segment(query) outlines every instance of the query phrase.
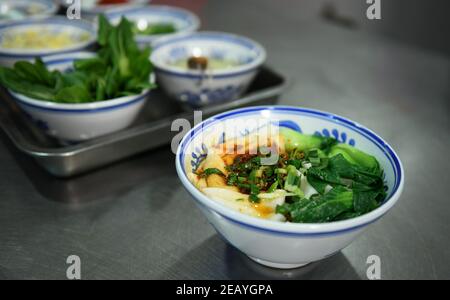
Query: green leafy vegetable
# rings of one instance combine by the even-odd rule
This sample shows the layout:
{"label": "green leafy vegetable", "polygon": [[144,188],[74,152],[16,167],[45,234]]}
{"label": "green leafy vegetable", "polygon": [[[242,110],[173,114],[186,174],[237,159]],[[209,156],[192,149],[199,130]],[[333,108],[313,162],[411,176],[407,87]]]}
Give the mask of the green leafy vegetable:
{"label": "green leafy vegetable", "polygon": [[335,187],[327,193],[321,196],[312,199],[296,198],[293,203],[286,203],[281,206],[278,206],[276,212],[284,215],[293,222],[306,223],[320,223],[332,221],[338,216],[353,209],[353,191],[343,187]]}
{"label": "green leafy vegetable", "polygon": [[273,192],[277,189],[278,185],[278,180],[276,180],[276,181],[272,183],[267,191],[268,193],[272,193]]}
{"label": "green leafy vegetable", "polygon": [[148,24],[146,28],[141,30],[137,25],[133,25],[133,31],[137,34],[147,35],[151,35],[164,34],[173,33],[177,31],[175,25],[171,23],[155,23],[153,24]]}
{"label": "green leafy vegetable", "polygon": [[304,198],[295,197],[291,197],[291,202],[287,202],[282,205],[278,205],[276,208],[276,213],[285,215],[285,216],[289,218],[287,219],[292,221],[293,216],[295,216],[299,214],[302,210],[310,204],[312,203],[312,200]]}
{"label": "green leafy vegetable", "polygon": [[202,177],[207,177],[214,174],[222,176],[226,176],[223,173],[223,172],[216,168],[208,168],[199,174],[201,178]]}
{"label": "green leafy vegetable", "polygon": [[[251,155],[245,154],[236,156],[233,163],[227,167],[227,184],[238,187],[241,192],[249,195],[249,202],[260,203],[261,192],[274,193],[278,189],[282,189],[286,192],[284,204],[276,206],[276,213],[284,215],[288,221],[302,223],[319,223],[344,220],[362,215],[376,209],[386,197],[385,185],[383,178],[383,172],[378,162],[374,157],[347,145],[337,144],[336,139],[301,134],[289,129],[283,128],[279,130],[284,137],[286,152],[279,155],[279,160],[275,165],[267,166],[261,165],[262,154]],[[305,177],[307,182],[318,192],[307,199],[303,190]]]}
{"label": "green leafy vegetable", "polygon": [[260,193],[260,189],[256,184],[252,183],[251,185],[250,183],[250,194],[249,199],[251,202],[258,203],[260,202],[258,195]]}
{"label": "green leafy vegetable", "polygon": [[298,132],[288,128],[282,127],[280,129],[280,133],[284,138],[286,150],[289,152],[295,149],[301,151],[310,150],[308,149],[317,148],[323,150],[326,152],[334,145],[338,142],[334,138],[324,137],[313,135],[308,135],[302,134]]}
{"label": "green leafy vegetable", "polygon": [[354,194],[354,210],[355,212],[360,214],[364,214],[371,211],[375,209],[379,206],[379,201],[378,203],[377,199],[380,194],[381,193],[379,191],[373,190],[375,191],[355,191]]}
{"label": "green leafy vegetable", "polygon": [[297,196],[299,197],[303,197],[304,195],[303,191],[300,188],[300,176],[298,175],[298,171],[294,166],[290,165],[287,168],[287,176],[285,180],[285,182],[284,189],[289,192],[293,193]]}
{"label": "green leafy vegetable", "polygon": [[294,222],[309,223],[320,223],[332,221],[338,216],[343,213],[349,211],[353,208],[353,191],[342,187],[336,187],[326,194],[315,200],[313,200],[304,208],[299,211],[293,211],[292,213]]}
{"label": "green leafy vegetable", "polygon": [[379,168],[367,168],[360,165],[354,164],[345,159],[343,155],[339,153],[329,159],[327,167],[322,169],[316,168],[310,168],[307,173],[307,181],[321,194],[326,196],[325,192],[327,185],[336,188],[347,188],[353,190],[353,209],[346,212],[352,212],[359,215],[369,212],[377,208],[386,195],[382,174]]}
{"label": "green leafy vegetable", "polygon": [[329,156],[332,157],[341,154],[349,162],[360,166],[372,172],[380,172],[380,167],[378,162],[376,158],[357,149],[356,148],[346,144],[338,144],[331,147]]}
{"label": "green leafy vegetable", "polygon": [[337,173],[333,170],[328,168],[328,169],[313,168],[308,169],[307,175],[307,179],[310,184],[321,194],[325,193],[326,186],[330,185],[331,186],[341,185],[341,179]]}

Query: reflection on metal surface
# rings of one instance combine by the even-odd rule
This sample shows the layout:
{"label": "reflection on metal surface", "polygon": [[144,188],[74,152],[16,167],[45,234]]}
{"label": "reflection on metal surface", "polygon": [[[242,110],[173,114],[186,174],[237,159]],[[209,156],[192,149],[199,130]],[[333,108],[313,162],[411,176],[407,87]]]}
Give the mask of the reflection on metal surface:
{"label": "reflection on metal surface", "polygon": [[317,262],[312,263],[302,267],[294,269],[277,269],[268,267],[258,264],[236,249],[228,244],[227,244],[225,253],[226,259],[227,270],[230,279],[263,279],[288,280],[311,279],[329,278],[330,279],[339,278],[341,274],[345,272],[349,279],[360,279],[356,272],[347,259],[341,252],[339,252],[332,256]]}
{"label": "reflection on metal surface", "polygon": [[167,161],[172,161],[174,156],[168,147],[164,147],[108,167],[91,173],[67,179],[63,179],[52,176],[34,163],[33,159],[19,152],[2,136],[11,153],[39,194],[48,200],[65,203],[72,210],[79,210],[89,203],[104,201],[113,198],[137,187],[145,184],[154,178],[155,170],[159,168],[161,177],[168,172],[166,167]]}

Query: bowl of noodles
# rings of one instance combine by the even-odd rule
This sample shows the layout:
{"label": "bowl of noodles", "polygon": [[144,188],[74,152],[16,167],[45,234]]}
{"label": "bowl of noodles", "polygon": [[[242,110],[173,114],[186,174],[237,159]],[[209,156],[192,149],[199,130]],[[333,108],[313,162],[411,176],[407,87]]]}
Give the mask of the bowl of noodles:
{"label": "bowl of noodles", "polygon": [[403,190],[404,179],[402,163],[392,147],[374,132],[355,122],[332,113],[299,107],[279,106],[261,106],[237,109],[217,115],[200,123],[185,135],[179,146],[176,158],[177,172],[182,183],[216,231],[228,242],[258,263],[275,268],[295,268],[329,257],[349,245],[372,224],[380,219],[396,204]]}

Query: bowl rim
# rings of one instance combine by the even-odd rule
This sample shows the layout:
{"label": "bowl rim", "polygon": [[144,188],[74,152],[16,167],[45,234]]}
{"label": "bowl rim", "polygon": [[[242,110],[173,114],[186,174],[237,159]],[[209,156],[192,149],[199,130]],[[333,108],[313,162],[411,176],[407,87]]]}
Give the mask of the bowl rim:
{"label": "bowl rim", "polygon": [[118,8],[109,10],[105,15],[109,20],[114,20],[122,17],[123,16],[127,17],[127,14],[133,14],[136,12],[140,12],[143,14],[149,14],[149,15],[153,12],[177,12],[185,15],[188,20],[193,24],[179,31],[172,33],[166,34],[150,35],[138,34],[134,37],[137,41],[142,43],[155,41],[157,39],[169,37],[178,36],[187,33],[191,33],[197,31],[201,23],[199,17],[195,14],[189,10],[180,7],[165,5],[147,5],[141,7],[137,6],[133,6],[122,9]]}
{"label": "bowl rim", "polygon": [[53,25],[64,24],[65,26],[69,26],[80,29],[90,34],[89,39],[81,43],[59,49],[33,49],[31,52],[23,49],[9,49],[3,48],[0,44],[0,57],[15,58],[33,58],[37,56],[45,56],[75,52],[86,48],[94,44],[97,39],[97,33],[95,27],[92,23],[85,20],[80,20],[72,21],[62,16],[53,16],[53,17],[37,19],[30,19],[22,20],[10,23],[0,24],[0,35],[15,27],[32,27]]}
{"label": "bowl rim", "polygon": [[[278,105],[269,105],[267,106],[258,106],[236,109],[219,114],[209,118],[198,124],[187,133],[179,144],[176,155],[176,169],[179,177],[183,185],[197,203],[219,215],[222,218],[242,227],[261,232],[286,236],[324,236],[340,234],[357,230],[362,228],[376,221],[380,218],[392,208],[398,200],[404,188],[404,173],[403,166],[398,156],[391,146],[375,133],[371,130],[360,124],[344,117],[331,113],[319,110],[301,107]],[[262,111],[264,110],[297,112],[323,118],[335,123],[344,124],[358,132],[370,136],[369,140],[385,150],[387,157],[392,159],[395,165],[392,166],[397,173],[397,179],[398,183],[393,192],[380,207],[368,213],[358,217],[346,220],[326,223],[285,223],[262,219],[244,214],[227,207],[209,198],[195,187],[188,178],[184,169],[184,151],[195,137],[197,133],[200,133],[209,126],[220,120],[232,115],[238,115],[247,112]]]}
{"label": "bowl rim", "polygon": [[[57,10],[59,9],[59,5],[60,4],[55,1],[51,0],[37,0],[33,1],[25,0],[6,0],[7,2],[11,2],[15,4],[20,3],[32,2],[35,4],[41,4],[46,7],[41,13],[31,15],[26,17],[26,19],[31,20],[33,20],[48,17],[56,14]],[[0,21],[0,25],[13,23],[16,22],[24,20],[25,19],[21,19],[17,20],[6,20]]]}
{"label": "bowl rim", "polygon": [[[86,14],[89,15],[96,15],[98,14],[107,12],[111,10],[122,9],[130,7],[141,7],[146,5],[149,1],[150,0],[130,0],[129,3],[109,4],[97,5],[99,4],[94,4],[94,6],[89,8],[81,6],[81,12]],[[61,6],[67,8],[70,4],[67,3],[66,0],[57,0]]]}
{"label": "bowl rim", "polygon": [[[218,31],[200,31],[157,39],[156,39],[150,59],[156,70],[168,74],[183,77],[205,77],[219,78],[239,76],[240,75],[251,72],[258,68],[266,61],[267,53],[264,47],[259,43],[254,40],[244,36],[226,32]],[[156,59],[156,55],[161,48],[167,45],[179,43],[192,38],[202,38],[207,39],[211,38],[220,39],[240,44],[244,43],[259,53],[259,54],[253,62],[248,63],[222,70],[214,70],[207,72],[207,74],[194,70],[185,69],[185,70],[175,67],[167,66]]]}
{"label": "bowl rim", "polygon": [[[64,113],[65,112],[72,113],[81,112],[79,113],[96,112],[117,109],[145,100],[152,90],[146,89],[139,94],[127,96],[95,102],[81,103],[60,103],[49,101],[36,99],[20,94],[8,89],[8,92],[22,105],[36,109],[48,111]],[[45,64],[49,66],[66,64],[77,59],[87,58],[95,56],[96,52],[75,52],[70,54],[56,55],[45,57],[43,60]],[[150,80],[154,81],[154,76],[152,76]]]}

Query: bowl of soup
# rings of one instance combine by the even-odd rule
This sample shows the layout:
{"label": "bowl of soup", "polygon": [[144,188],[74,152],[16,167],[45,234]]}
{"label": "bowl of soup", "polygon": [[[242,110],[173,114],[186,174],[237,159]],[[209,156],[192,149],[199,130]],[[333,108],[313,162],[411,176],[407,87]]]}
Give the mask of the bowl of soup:
{"label": "bowl of soup", "polygon": [[24,60],[31,61],[38,57],[43,57],[81,51],[94,45],[96,38],[96,31],[93,25],[87,21],[79,20],[69,20],[63,17],[52,17],[52,18],[33,20],[25,20],[12,23],[0,25],[0,64],[4,66],[12,66],[15,62]]}
{"label": "bowl of soup", "polygon": [[398,202],[404,186],[404,173],[401,161],[391,146],[378,135],[360,124],[332,113],[299,107],[281,106],[261,106],[234,110],[217,115],[200,123],[185,135],[179,146],[176,156],[176,169],[181,182],[211,224],[225,240],[258,263],[275,268],[295,268],[334,255],[347,246],[358,237],[372,224],[384,216]]}
{"label": "bowl of soup", "polygon": [[156,41],[151,56],[151,60],[155,68],[156,77],[160,85],[170,97],[188,107],[195,108],[222,103],[236,99],[246,91],[258,72],[260,67],[266,61],[266,51],[260,44],[246,37],[222,32],[197,32]]}
{"label": "bowl of soup", "polygon": [[26,19],[35,19],[49,17],[57,13],[58,7],[57,3],[51,0],[2,0],[0,3],[0,24],[4,24]]}
{"label": "bowl of soup", "polygon": [[119,23],[121,18],[124,17],[133,22],[134,26],[135,39],[141,47],[151,46],[155,40],[182,34],[194,32],[200,27],[200,20],[196,15],[189,11],[181,8],[159,5],[150,5],[142,7],[131,7],[123,9],[118,9],[110,11],[105,16],[114,24]]}

